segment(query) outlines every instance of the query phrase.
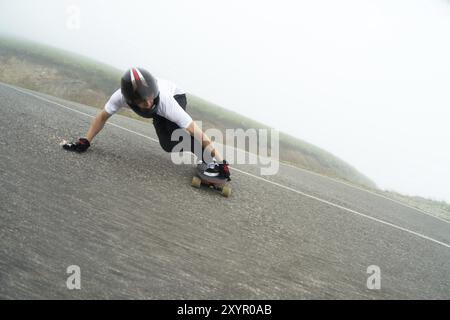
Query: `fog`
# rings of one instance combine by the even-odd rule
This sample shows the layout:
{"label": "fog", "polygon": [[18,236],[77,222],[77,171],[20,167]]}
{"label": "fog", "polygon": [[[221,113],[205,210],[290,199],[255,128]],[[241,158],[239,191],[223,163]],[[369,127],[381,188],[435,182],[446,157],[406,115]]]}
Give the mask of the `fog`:
{"label": "fog", "polygon": [[19,36],[82,54],[122,69],[132,66],[143,66],[158,76],[172,80],[188,91],[314,144],[331,152],[347,162],[372,179],[381,187],[412,195],[417,195],[450,201],[450,3],[444,0],[264,1],[257,0],[235,1],[194,0],[134,1],[4,1],[0,1],[0,32]]}

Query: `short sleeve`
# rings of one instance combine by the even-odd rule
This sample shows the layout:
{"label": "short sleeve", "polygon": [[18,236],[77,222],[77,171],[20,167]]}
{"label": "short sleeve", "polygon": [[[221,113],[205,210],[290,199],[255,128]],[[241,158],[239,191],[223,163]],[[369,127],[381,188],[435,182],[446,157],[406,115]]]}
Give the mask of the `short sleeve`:
{"label": "short sleeve", "polygon": [[108,114],[112,115],[119,111],[120,109],[126,105],[120,89],[116,90],[105,105],[104,109]]}
{"label": "short sleeve", "polygon": [[158,114],[163,117],[175,123],[180,127],[185,129],[190,125],[193,120],[189,114],[183,109],[173,97],[169,95],[160,94],[160,106],[158,110]]}

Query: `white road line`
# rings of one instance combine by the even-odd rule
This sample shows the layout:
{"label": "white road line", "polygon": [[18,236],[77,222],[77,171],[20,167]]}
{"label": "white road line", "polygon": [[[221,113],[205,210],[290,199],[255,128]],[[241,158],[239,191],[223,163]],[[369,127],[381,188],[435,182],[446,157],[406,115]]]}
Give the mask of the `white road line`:
{"label": "white road line", "polygon": [[[276,161],[280,165],[304,172],[304,173],[317,176],[324,179],[333,181],[333,182],[341,184],[351,188],[359,190],[370,194],[390,201],[423,214],[438,220],[447,224],[450,224],[450,222],[437,216],[424,211],[418,208],[409,205],[398,200],[393,199],[386,196],[364,188],[359,186],[353,185],[344,181],[327,176],[319,173],[298,167],[282,162],[272,159],[272,161]],[[244,153],[247,155],[250,154],[248,151],[234,148],[236,151]]]}
{"label": "white road line", "polygon": [[330,180],[361,191],[366,192],[373,195],[393,202],[410,209],[414,210],[431,217],[446,223],[450,225],[450,221],[441,218],[431,214],[418,208],[412,206],[395,199],[389,198],[389,197],[361,187],[336,179],[311,171],[288,164],[280,162],[283,165],[297,170],[307,172],[305,173],[318,176],[322,178]]}
{"label": "white road line", "polygon": [[[448,248],[450,248],[450,245],[416,232],[376,218],[367,215],[359,212],[339,205],[323,199],[313,196],[292,188],[266,179],[241,170],[232,167],[232,171],[236,171],[246,175],[254,178],[290,191],[309,198],[334,207],[366,218],[391,227],[411,234],[430,241]],[[95,117],[88,114],[71,108],[50,100],[29,92],[18,89],[14,87],[7,86],[18,91],[35,97],[39,99],[64,108],[71,111],[93,118]],[[154,141],[159,143],[159,141],[150,137],[128,129],[113,123],[106,123],[108,124],[150,140]]]}
{"label": "white road line", "polygon": [[369,219],[409,233],[430,241],[434,242],[450,249],[450,245],[439,241],[419,233],[410,230],[396,225],[373,217],[367,215],[359,212],[339,205],[323,199],[310,195],[292,188],[266,179],[238,169],[236,168],[232,168],[233,171],[237,171],[243,174],[250,176],[254,178],[274,185],[279,187],[301,195],[315,200],[323,203],[346,211]]}
{"label": "white road line", "polygon": [[[66,109],[86,116],[91,118],[95,118],[95,116],[93,116],[87,113],[74,109],[71,108],[56,102],[27,91],[24,91],[20,89],[6,85],[7,86],[18,91],[32,96],[44,101],[48,102]],[[105,124],[114,126],[134,134],[138,135],[142,137],[159,143],[159,141],[158,140],[131,130],[115,124],[111,122],[108,122]]]}

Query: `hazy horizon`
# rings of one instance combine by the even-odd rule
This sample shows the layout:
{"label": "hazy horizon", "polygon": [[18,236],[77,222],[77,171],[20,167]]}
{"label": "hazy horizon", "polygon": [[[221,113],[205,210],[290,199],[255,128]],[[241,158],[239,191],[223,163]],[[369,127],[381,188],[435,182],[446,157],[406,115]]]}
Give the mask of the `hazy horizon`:
{"label": "hazy horizon", "polygon": [[[132,1],[117,3],[105,1],[40,1],[22,0],[8,5],[4,2],[0,4],[0,32],[29,39],[84,55],[121,69],[131,66],[142,66],[159,76],[173,81],[194,94],[316,145],[336,155],[373,180],[381,188],[450,202],[450,127],[450,42],[450,2],[441,0],[351,1],[255,1],[230,1],[222,3],[202,0],[188,2],[172,0],[155,3]],[[79,9],[79,25],[71,20]]]}

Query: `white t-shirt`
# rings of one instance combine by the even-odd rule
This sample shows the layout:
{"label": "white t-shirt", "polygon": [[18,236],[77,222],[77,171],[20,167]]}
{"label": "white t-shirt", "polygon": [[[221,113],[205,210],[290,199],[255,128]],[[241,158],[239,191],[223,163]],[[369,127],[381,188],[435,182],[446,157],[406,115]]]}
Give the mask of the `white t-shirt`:
{"label": "white t-shirt", "polygon": [[[157,78],[156,77],[160,93],[160,97],[157,112],[157,114],[175,123],[182,128],[187,128],[191,123],[193,121],[191,117],[178,103],[173,96],[180,94],[185,94],[185,91],[179,88],[173,83],[167,80]],[[131,109],[126,102],[124,97],[121,92],[121,89],[114,92],[106,104],[104,109],[108,114],[112,115],[119,111],[123,107]]]}

